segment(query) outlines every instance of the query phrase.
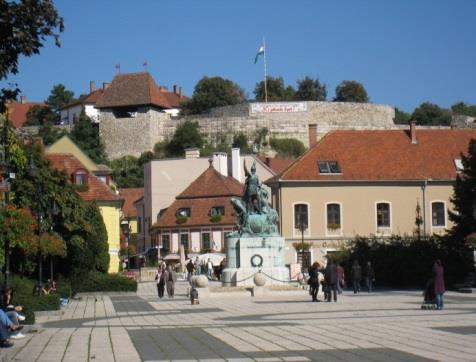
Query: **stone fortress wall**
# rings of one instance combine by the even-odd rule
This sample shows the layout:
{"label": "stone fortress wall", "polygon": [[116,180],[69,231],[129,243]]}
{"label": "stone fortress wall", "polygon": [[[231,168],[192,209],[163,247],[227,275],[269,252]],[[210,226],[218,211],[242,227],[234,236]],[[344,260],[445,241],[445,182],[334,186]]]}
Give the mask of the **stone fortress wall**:
{"label": "stone fortress wall", "polygon": [[324,102],[272,102],[270,103],[249,103],[212,109],[210,113],[205,115],[174,118],[167,114],[145,107],[139,110],[134,118],[115,118],[112,111],[107,110],[101,111],[100,120],[100,133],[105,145],[108,156],[113,159],[128,155],[139,156],[142,152],[153,150],[155,143],[172,137],[177,126],[187,120],[195,121],[199,123],[201,131],[209,142],[220,142],[225,140],[231,144],[234,134],[242,132],[250,139],[254,138],[257,130],[267,127],[271,137],[284,138],[296,138],[303,142],[305,146],[309,146],[309,138],[308,133],[310,124],[317,124],[317,139],[321,138],[331,130],[340,129],[390,129],[397,128],[394,124],[395,110],[391,106],[366,103]]}

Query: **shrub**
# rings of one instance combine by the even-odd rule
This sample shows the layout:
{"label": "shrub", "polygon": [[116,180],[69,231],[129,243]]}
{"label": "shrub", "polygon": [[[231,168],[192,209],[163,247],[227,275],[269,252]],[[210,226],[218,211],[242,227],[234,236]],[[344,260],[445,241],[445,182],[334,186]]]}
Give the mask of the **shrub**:
{"label": "shrub", "polygon": [[74,293],[85,292],[133,292],[137,291],[137,283],[135,280],[127,278],[118,274],[107,274],[92,271],[88,272],[75,274],[71,279],[72,288]]}
{"label": "shrub", "polygon": [[296,158],[305,152],[305,147],[303,143],[297,139],[287,138],[277,139],[279,138],[272,138],[270,142],[271,147],[278,153],[278,157],[285,158]]}
{"label": "shrub", "polygon": [[177,216],[176,223],[179,224],[183,224],[187,222],[188,218],[189,217],[185,216],[179,215],[181,216]]}
{"label": "shrub", "polygon": [[212,215],[210,218],[210,222],[217,223],[215,222],[220,222],[222,220],[222,216],[220,215]]}

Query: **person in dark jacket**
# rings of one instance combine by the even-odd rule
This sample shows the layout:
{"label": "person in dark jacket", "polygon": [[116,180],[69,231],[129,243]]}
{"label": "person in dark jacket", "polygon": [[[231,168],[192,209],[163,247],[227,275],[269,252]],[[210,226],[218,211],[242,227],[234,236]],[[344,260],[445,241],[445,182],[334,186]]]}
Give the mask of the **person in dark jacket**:
{"label": "person in dark jacket", "polygon": [[342,294],[342,292],[344,284],[344,268],[338,263],[336,263],[337,277],[337,290],[338,294]]}
{"label": "person in dark jacket", "polygon": [[310,293],[312,297],[312,302],[318,302],[317,296],[319,288],[319,270],[318,270],[320,266],[318,262],[314,262],[312,266],[309,269],[309,279]]}
{"label": "person in dark jacket", "polygon": [[444,273],[444,269],[443,267],[440,259],[437,259],[434,264],[433,267],[434,282],[434,286],[436,298],[436,306],[438,310],[442,310],[444,305],[443,296],[445,292]]}
{"label": "person in dark jacket", "polygon": [[375,275],[374,270],[372,266],[370,261],[368,261],[365,272],[365,277],[368,294],[372,292],[373,283],[375,280]]}
{"label": "person in dark jacket", "polygon": [[354,294],[360,293],[360,285],[362,274],[361,267],[357,260],[354,260],[354,262],[351,270],[353,285]]}
{"label": "person in dark jacket", "polygon": [[334,303],[335,302],[337,302],[337,291],[336,287],[337,281],[337,269],[332,259],[330,259],[326,267],[325,272],[325,280],[327,291],[327,302],[331,302],[331,293],[332,291]]}
{"label": "person in dark jacket", "polygon": [[161,298],[164,296],[165,282],[166,282],[165,275],[165,266],[162,264],[161,264],[158,269],[157,273],[155,277],[157,288],[158,293],[158,297]]}

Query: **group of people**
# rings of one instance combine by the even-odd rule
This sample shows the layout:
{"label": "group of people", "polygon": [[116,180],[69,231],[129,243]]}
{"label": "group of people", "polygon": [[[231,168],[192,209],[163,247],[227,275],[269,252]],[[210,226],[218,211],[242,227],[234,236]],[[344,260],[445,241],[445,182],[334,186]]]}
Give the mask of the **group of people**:
{"label": "group of people", "polygon": [[[217,268],[215,268],[211,258],[208,258],[206,265],[207,274],[208,280],[213,280],[215,278],[220,281],[221,273],[225,266],[225,258],[221,261]],[[191,258],[186,265],[188,281],[191,283],[192,275],[201,275],[202,271],[202,264],[200,258],[197,256],[193,262]]]}
{"label": "group of people", "polygon": [[166,289],[169,298],[173,298],[175,291],[175,284],[177,280],[177,276],[176,273],[172,267],[172,265],[169,265],[166,267],[165,263],[161,263],[156,274],[155,279],[157,287],[158,295],[159,298],[163,298],[165,290]]}
{"label": "group of people", "polygon": [[[345,286],[345,279],[344,268],[338,263],[336,263],[330,258],[322,274],[320,270],[320,264],[316,261],[309,269],[309,276],[308,283],[310,287],[310,294],[314,303],[319,301],[317,297],[320,286],[324,294],[324,300],[328,302],[332,301],[337,302],[337,295],[342,293],[342,291]],[[355,260],[351,270],[354,292],[355,294],[360,293],[360,287],[362,276],[362,270],[357,260]],[[365,271],[365,280],[368,293],[372,292],[373,284],[375,280],[375,273],[370,261],[368,262]]]}
{"label": "group of people", "polygon": [[4,348],[13,346],[12,339],[18,339],[26,337],[21,333],[22,325],[21,327],[20,322],[25,320],[25,316],[22,314],[23,308],[22,306],[14,304],[13,295],[13,290],[10,286],[3,290],[1,301],[0,318],[0,347]]}

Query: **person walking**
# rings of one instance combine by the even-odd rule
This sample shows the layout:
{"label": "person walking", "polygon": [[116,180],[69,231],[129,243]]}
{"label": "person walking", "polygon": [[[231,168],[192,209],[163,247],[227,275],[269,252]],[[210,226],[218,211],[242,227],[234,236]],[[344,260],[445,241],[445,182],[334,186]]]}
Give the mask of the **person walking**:
{"label": "person walking", "polygon": [[210,258],[208,258],[207,267],[208,279],[211,280],[213,279],[214,270],[213,267],[213,263]]}
{"label": "person walking", "polygon": [[164,294],[165,282],[165,269],[163,264],[161,264],[158,269],[157,273],[155,277],[157,287],[158,295],[159,298],[162,298]]}
{"label": "person walking", "polygon": [[166,286],[167,294],[169,298],[173,298],[174,296],[175,285],[177,278],[176,273],[173,269],[171,265],[168,265],[165,278],[166,282]]}
{"label": "person walking", "polygon": [[[336,287],[337,281],[337,269],[332,259],[330,259],[326,267],[325,272],[325,282],[327,290],[327,302],[331,302],[331,298],[333,296],[334,303],[335,302],[337,302],[337,291]],[[332,292],[332,296],[331,295]]]}
{"label": "person walking", "polygon": [[444,305],[443,295],[445,292],[444,273],[444,269],[442,263],[440,259],[437,259],[433,265],[434,285],[436,300],[436,306],[437,310],[442,310]]}
{"label": "person walking", "polygon": [[309,279],[310,293],[312,297],[312,302],[317,302],[319,301],[317,297],[319,288],[319,269],[320,265],[316,260],[309,269]]}
{"label": "person walking", "polygon": [[367,264],[365,273],[365,277],[367,289],[368,293],[371,293],[373,288],[373,284],[375,280],[375,275],[374,270],[372,266],[370,261],[368,261]]}
{"label": "person walking", "polygon": [[187,278],[190,284],[192,284],[192,278],[194,270],[194,265],[191,259],[190,259],[188,263],[186,264],[187,274]]}
{"label": "person walking", "polygon": [[344,268],[338,263],[336,263],[337,282],[337,290],[338,294],[342,294],[344,283]]}
{"label": "person walking", "polygon": [[201,263],[199,257],[197,256],[194,263],[195,271],[195,275],[200,275],[201,273]]}
{"label": "person walking", "polygon": [[362,274],[361,267],[357,260],[354,260],[353,267],[352,265],[351,273],[353,285],[354,294],[360,293],[360,285]]}

